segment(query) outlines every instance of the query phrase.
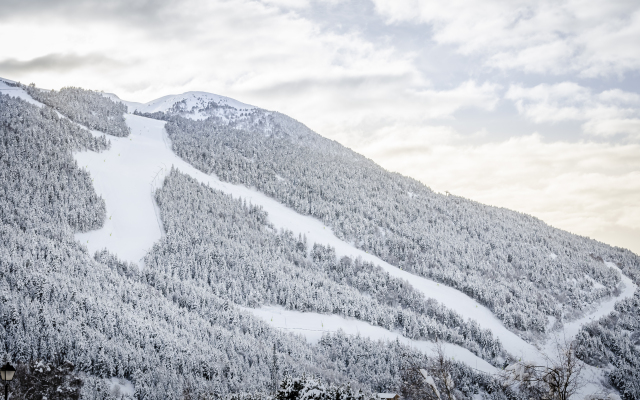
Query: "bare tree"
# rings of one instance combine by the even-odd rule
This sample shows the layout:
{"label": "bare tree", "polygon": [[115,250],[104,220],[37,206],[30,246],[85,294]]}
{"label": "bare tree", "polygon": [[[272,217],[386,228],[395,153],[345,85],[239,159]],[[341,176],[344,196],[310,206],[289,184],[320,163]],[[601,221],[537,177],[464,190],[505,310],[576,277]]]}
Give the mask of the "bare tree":
{"label": "bare tree", "polygon": [[516,387],[525,392],[532,398],[543,400],[568,400],[575,394],[583,382],[582,373],[585,364],[576,357],[574,342],[568,343],[556,343],[557,354],[553,357],[545,355],[547,365],[538,365],[528,362],[517,362],[509,366],[497,376],[505,385]]}
{"label": "bare tree", "polygon": [[438,343],[435,350],[436,354],[424,365],[411,356],[405,354],[403,358],[403,364],[401,374],[402,381],[401,394],[405,399],[412,400],[416,399],[437,400],[456,400],[456,391],[452,376],[454,373],[454,363],[451,359],[447,358],[442,344]]}

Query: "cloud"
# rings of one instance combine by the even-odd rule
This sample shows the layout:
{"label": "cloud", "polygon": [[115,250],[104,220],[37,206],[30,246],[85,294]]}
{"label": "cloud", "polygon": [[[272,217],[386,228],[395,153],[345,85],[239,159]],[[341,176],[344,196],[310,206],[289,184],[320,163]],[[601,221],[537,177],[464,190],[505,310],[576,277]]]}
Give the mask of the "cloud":
{"label": "cloud", "polygon": [[[639,228],[636,188],[638,151],[632,144],[546,143],[536,136],[521,136],[531,131],[529,120],[543,125],[576,120],[585,132],[608,141],[616,131],[632,137],[638,125],[638,95],[625,90],[595,90],[570,82],[534,86],[510,85],[506,70],[598,76],[622,73],[638,68],[640,55],[635,51],[637,19],[636,4],[596,3],[582,7],[571,1],[558,2],[490,1],[479,4],[458,0],[446,4],[422,0],[375,0],[377,13],[367,4],[350,7],[345,0],[181,0],[34,1],[0,0],[0,33],[0,75],[50,88],[73,85],[115,93],[124,99],[144,102],[172,93],[199,90],[213,92],[290,115],[320,133],[372,158],[386,167],[420,179],[434,188],[531,213],[575,232],[617,232],[616,241]],[[513,131],[514,138],[497,142],[494,130]],[[517,111],[501,99],[505,88]],[[464,136],[450,126],[461,127],[461,114],[465,119]],[[325,22],[340,12],[335,26]]]}
{"label": "cloud", "polygon": [[[347,82],[324,80],[320,78],[311,85],[307,82],[288,87],[290,96],[277,98],[280,103],[275,109],[285,110],[318,132],[347,146],[358,150],[369,142],[380,137],[388,137],[391,141],[406,133],[406,126],[419,126],[434,120],[452,120],[458,111],[467,109],[492,110],[500,99],[500,86],[486,82],[481,84],[474,81],[466,81],[453,88],[440,90],[432,89],[412,89],[412,82],[415,78],[410,75],[374,77]],[[326,98],[316,98],[323,91],[334,86],[339,86],[346,90],[329,91]],[[265,95],[273,93],[270,88]],[[332,93],[340,94],[333,98]]]}
{"label": "cloud", "polygon": [[608,90],[595,94],[590,88],[584,87],[572,82],[565,82],[557,84],[542,84],[528,88],[518,85],[511,85],[504,98],[511,100],[515,103],[519,113],[535,123],[552,123],[564,121],[583,121],[582,129],[585,133],[604,137],[622,134],[634,139],[640,139],[640,95],[618,89]]}
{"label": "cloud", "polygon": [[485,60],[485,65],[501,69],[514,69],[527,72],[559,74],[576,73],[585,77],[617,75],[640,68],[640,54],[636,51],[640,36],[640,4],[636,2],[613,1],[605,2],[596,0],[584,1],[569,0],[559,1],[546,0],[536,1],[515,0],[511,1],[492,0],[480,2],[457,0],[442,2],[431,0],[372,0],[378,13],[387,18],[388,23],[395,24],[404,22],[429,24],[433,30],[433,39],[438,43],[455,45],[460,53],[481,55]]}
{"label": "cloud", "polygon": [[0,60],[0,73],[5,74],[20,74],[45,71],[58,71],[67,72],[78,68],[90,66],[91,67],[111,67],[120,64],[119,62],[103,55],[99,54],[90,54],[81,56],[72,54],[49,54],[24,61],[13,59]]}
{"label": "cloud", "polygon": [[465,138],[446,126],[420,126],[406,129],[404,134],[391,139],[386,135],[359,150],[389,170],[402,172],[422,181],[436,191],[446,191],[485,203],[517,210],[539,217],[551,225],[600,240],[625,246],[640,254],[640,206],[637,200],[640,196],[640,144],[615,145],[585,142],[573,143],[563,142],[545,143],[540,135],[536,134],[480,145],[467,145]]}

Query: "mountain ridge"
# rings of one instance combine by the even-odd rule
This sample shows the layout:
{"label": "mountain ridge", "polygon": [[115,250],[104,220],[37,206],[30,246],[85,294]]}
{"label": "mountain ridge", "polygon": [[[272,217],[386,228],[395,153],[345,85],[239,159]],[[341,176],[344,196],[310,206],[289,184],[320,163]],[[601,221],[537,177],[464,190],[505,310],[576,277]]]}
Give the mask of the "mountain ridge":
{"label": "mountain ridge", "polygon": [[[546,336],[556,328],[547,326],[549,319],[559,321],[563,316],[568,325],[582,313],[592,313],[593,302],[630,297],[628,291],[620,292],[626,274],[638,282],[638,264],[636,255],[555,229],[532,217],[484,205],[459,197],[438,195],[417,181],[385,171],[368,159],[364,164],[353,160],[352,151],[326,139],[286,116],[256,108],[248,115],[239,115],[228,106],[200,102],[190,109],[178,101],[161,112],[154,110],[155,123],[168,137],[158,137],[163,148],[167,146],[200,174],[220,178],[218,185],[242,185],[255,188],[287,208],[325,224],[343,242],[351,242],[362,252],[375,254],[380,263],[387,262],[413,276],[429,277],[462,291],[487,305],[507,325],[510,318],[536,311],[525,304],[533,298],[544,324],[535,319],[510,327],[534,342],[536,329]],[[26,88],[76,121],[94,121],[85,110],[97,110],[96,127],[106,132],[123,132],[123,137],[111,136],[109,147],[145,140],[144,129],[150,129],[151,120],[126,114],[121,118],[129,132],[109,127],[110,115],[113,102],[102,103],[94,98],[95,92],[78,89],[42,94]],[[161,265],[168,265],[169,255],[177,257],[171,264],[181,279],[159,273],[164,269],[146,262],[148,282],[157,290],[166,291],[169,287],[152,282],[173,282],[186,288],[196,285],[200,294],[173,298],[182,307],[194,307],[193,299],[207,294],[207,282],[187,277],[194,266],[209,276],[220,268],[203,259],[192,261],[173,252],[151,252]],[[282,271],[313,268],[320,277],[324,268],[344,285],[342,290],[359,290],[364,297],[377,293],[372,286],[363,285],[330,247],[315,253],[306,248],[304,257],[289,255],[283,259]],[[240,259],[233,249],[251,236],[240,230],[237,236],[225,232],[229,240],[227,247],[206,246],[207,252],[214,248],[214,256],[236,263],[273,248],[270,244],[262,251],[258,245],[244,250]],[[162,246],[185,246],[192,253],[206,228],[204,218],[182,226],[192,230],[193,234],[176,236]],[[393,322],[407,338],[416,334],[409,316],[418,309],[415,305],[401,306],[396,299],[383,297],[379,299],[397,310],[408,310]],[[112,154],[116,147],[103,153],[85,152],[95,155],[97,163],[106,167],[101,174],[114,174],[128,155]],[[161,224],[183,215],[189,218],[193,206],[160,208]],[[267,226],[254,242],[295,243],[284,234],[271,232]],[[190,183],[178,191],[188,204],[202,197],[198,184]],[[556,314],[557,309],[545,310],[540,295],[555,299],[563,313]],[[215,217],[206,224],[221,224],[225,219],[216,208],[210,210]],[[16,110],[35,111],[18,103],[8,103],[10,116]],[[602,332],[592,329],[578,338],[584,343]],[[614,384],[622,389],[627,371],[615,376]],[[149,189],[152,195],[163,191],[160,181]],[[288,305],[297,309],[306,303],[296,300]],[[226,284],[249,284],[249,277]],[[126,372],[125,376],[141,382],[141,376]],[[121,263],[102,257],[101,262],[112,265]],[[89,170],[98,185],[100,180],[92,166]],[[379,274],[373,269],[365,275],[369,279]],[[622,273],[604,262],[616,262]],[[476,292],[474,287],[495,291],[486,293]],[[53,118],[43,106],[44,119]],[[364,311],[361,305],[353,309],[353,314]],[[541,271],[559,282],[539,276]],[[216,289],[219,296],[225,297],[224,289]],[[254,295],[264,289],[260,286],[255,286]],[[73,97],[78,102],[72,103],[62,100]],[[422,233],[426,238],[418,238],[413,231]],[[146,124],[135,127],[134,120]],[[476,287],[471,278],[481,281]],[[233,218],[246,218],[236,213]]]}

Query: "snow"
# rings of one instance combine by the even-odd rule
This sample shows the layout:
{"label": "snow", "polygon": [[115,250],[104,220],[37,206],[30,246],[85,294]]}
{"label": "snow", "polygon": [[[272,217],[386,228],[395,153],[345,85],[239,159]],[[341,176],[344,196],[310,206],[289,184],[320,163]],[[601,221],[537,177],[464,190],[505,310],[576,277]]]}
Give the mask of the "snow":
{"label": "snow", "polygon": [[[258,309],[242,308],[246,311],[250,312],[274,327],[303,335],[311,343],[317,343],[324,333],[342,331],[347,334],[367,337],[373,340],[384,340],[393,341],[398,340],[403,344],[408,345],[429,355],[433,355],[435,351],[435,343],[427,341],[418,341],[409,339],[396,332],[372,325],[366,322],[336,315],[329,315],[310,312],[303,312],[288,310],[278,306],[264,306]],[[448,343],[443,343],[445,353],[451,357],[483,372],[490,373],[496,372],[496,368],[464,348]]]}
{"label": "snow", "polygon": [[[76,238],[83,243],[93,252],[105,247],[125,260],[139,263],[147,251],[162,234],[152,190],[160,185],[172,165],[200,182],[231,195],[236,198],[241,197],[254,204],[262,206],[276,228],[288,229],[297,234],[305,234],[309,244],[318,243],[334,247],[338,256],[360,257],[364,260],[379,265],[393,276],[406,280],[427,297],[438,300],[464,317],[476,320],[481,327],[490,329],[501,341],[506,350],[527,359],[538,359],[538,350],[510,331],[493,315],[491,311],[460,291],[434,281],[417,276],[387,263],[375,256],[337,238],[330,229],[317,219],[299,214],[273,199],[253,189],[220,181],[217,177],[205,174],[178,157],[170,149],[170,142],[164,129],[164,122],[132,115],[126,115],[126,120],[132,131],[130,138],[110,137],[112,148],[104,153],[83,152],[74,154],[80,165],[88,168],[97,191],[106,201],[108,218],[103,228],[92,232],[76,234]],[[632,292],[633,284],[626,278],[628,290]],[[612,307],[613,298],[609,306],[603,305],[605,311]],[[575,326],[568,323],[564,328]]]}
{"label": "snow", "polygon": [[160,184],[174,157],[157,133],[163,131],[164,122],[129,115],[125,115],[127,122],[132,129],[132,134],[127,138],[110,137],[111,149],[101,153],[89,151],[75,153],[74,157],[81,168],[85,168],[90,172],[96,192],[105,199],[107,210],[107,217],[102,229],[75,235],[76,239],[87,246],[91,254],[106,247],[124,260],[139,263],[153,243],[160,239],[162,233],[158,216],[154,207],[153,190]]}
{"label": "snow", "polygon": [[133,397],[135,393],[135,389],[133,384],[129,381],[125,379],[121,378],[112,377],[111,379],[107,381],[110,385],[110,393],[117,394],[127,396],[127,395]]}
{"label": "snow", "polygon": [[598,282],[590,276],[589,275],[585,275],[586,279],[590,281],[595,289],[604,289],[605,287],[605,286]]}
{"label": "snow", "polygon": [[[122,100],[114,94],[108,93],[104,95],[116,101],[120,101],[126,105],[130,113],[136,110],[140,112],[149,113],[160,111],[164,112],[171,108],[174,104],[183,100],[186,102],[186,110],[191,110],[194,106],[200,108],[204,107],[210,102],[214,102],[221,106],[228,106],[233,107],[239,110],[251,110],[257,107],[249,105],[227,97],[205,92],[197,91],[191,91],[177,95],[168,95],[151,101],[147,103],[130,102]],[[201,117],[206,119],[206,116]]]}
{"label": "snow", "polygon": [[103,227],[98,230],[76,234],[75,238],[86,246],[91,253],[106,248],[124,260],[142,265],[142,259],[150,248],[163,234],[152,191],[160,185],[172,166],[201,182],[231,195],[235,198],[241,197],[254,204],[263,206],[275,228],[291,229],[294,233],[305,233],[310,244],[316,242],[334,246],[338,255],[358,256],[382,266],[393,275],[408,280],[428,297],[433,297],[467,317],[474,317],[484,327],[500,332],[503,343],[512,344],[508,350],[515,353],[521,346],[532,347],[503,327],[490,311],[459,291],[401,270],[340,240],[317,219],[299,214],[266,195],[244,186],[221,182],[217,177],[205,174],[179,158],[170,150],[171,146],[164,129],[165,122],[128,114],[124,117],[133,134],[126,138],[110,137],[111,149],[101,153],[87,151],[73,154],[80,166],[86,168],[94,181],[96,192],[105,199],[107,211],[107,218]]}
{"label": "snow", "polygon": [[[203,173],[175,155],[171,150],[170,142],[164,129],[164,122],[133,115],[125,115],[126,120],[132,131],[131,136],[126,138],[110,137],[112,148],[104,153],[82,152],[74,155],[80,166],[87,168],[93,178],[96,190],[105,200],[107,208],[107,220],[103,228],[91,232],[75,234],[78,241],[86,245],[92,253],[105,247],[123,259],[141,264],[148,249],[162,236],[161,224],[153,196],[153,190],[160,185],[172,166],[205,184],[231,195],[235,198],[241,197],[255,205],[261,205],[268,214],[269,221],[277,228],[287,229],[306,236],[309,244],[318,243],[334,247],[338,257],[345,256],[357,257],[380,266],[391,275],[405,280],[427,297],[437,300],[466,318],[475,320],[482,328],[489,329],[498,337],[508,352],[525,361],[544,362],[546,354],[553,354],[553,340],[549,342],[541,351],[504,327],[491,311],[460,291],[428,279],[417,276],[387,263],[375,256],[337,238],[330,228],[317,219],[299,214],[273,199],[253,189],[220,181],[217,177]],[[362,321],[346,320],[340,317],[309,313],[299,313],[295,316],[289,311],[267,308],[251,311],[255,313],[266,313],[278,321],[286,321],[283,329],[298,330],[312,340],[321,336],[324,322],[328,324],[327,329],[342,329],[350,333],[366,333],[368,337],[402,338],[399,334],[376,327],[362,325]],[[564,336],[568,341],[575,336],[581,325],[610,312],[616,300],[633,295],[636,286],[623,274],[624,291],[620,297],[603,302],[593,314],[564,325]],[[411,345],[426,349],[431,344],[412,341]],[[593,369],[588,373],[593,377],[601,376],[601,370]],[[464,360],[462,350],[451,348],[457,356]]]}
{"label": "snow", "polygon": [[7,94],[13,97],[19,98],[37,106],[41,107],[45,106],[43,104],[33,99],[27,92],[22,89],[18,87],[14,87],[7,84],[8,83],[15,83],[15,82],[4,78],[0,78],[0,93]]}

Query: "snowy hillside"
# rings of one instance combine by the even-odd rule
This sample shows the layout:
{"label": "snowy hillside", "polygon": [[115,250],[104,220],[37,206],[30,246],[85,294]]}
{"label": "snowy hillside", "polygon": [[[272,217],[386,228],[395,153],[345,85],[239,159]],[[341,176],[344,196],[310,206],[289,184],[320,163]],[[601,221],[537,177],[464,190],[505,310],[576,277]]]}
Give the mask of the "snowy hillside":
{"label": "snowy hillside", "polygon": [[129,114],[135,111],[143,113],[165,112],[171,110],[184,113],[195,119],[202,119],[208,117],[207,110],[220,109],[234,109],[239,113],[243,113],[257,108],[240,102],[230,98],[205,92],[188,92],[178,95],[168,95],[151,101],[147,103],[130,102],[122,100],[115,94],[105,94],[105,96],[117,101],[119,101],[127,105]]}
{"label": "snowy hillside", "polygon": [[[138,149],[136,156],[129,157],[136,165],[126,164],[123,169],[133,171],[147,171],[150,189],[155,188],[168,172],[167,166],[171,165],[211,187],[260,206],[267,212],[269,220],[276,228],[290,230],[296,235],[305,235],[309,248],[313,242],[332,246],[338,257],[348,256],[357,257],[381,266],[390,274],[411,282],[414,287],[428,297],[439,301],[468,319],[475,320],[480,326],[493,332],[510,353],[520,358],[537,362],[544,362],[544,355],[510,331],[485,307],[454,288],[412,274],[394,266],[336,237],[331,229],[316,219],[302,215],[257,191],[243,186],[222,182],[213,175],[207,175],[197,170],[174,154],[170,148],[170,140],[166,136],[162,122],[128,115],[127,120],[133,132],[130,142],[139,137],[138,143],[146,143],[146,150]],[[323,324],[323,315],[311,313],[297,317],[295,311],[268,312],[271,308],[257,309],[255,314],[278,328],[292,330],[316,341]],[[82,154],[77,154],[80,164],[95,165],[92,174],[97,180],[97,188],[111,177],[115,178],[109,188],[104,190],[109,205],[109,192],[116,196],[133,176],[123,180],[124,174],[112,174],[113,169],[105,167],[101,156],[95,155],[92,161],[86,160]],[[622,275],[624,282],[624,291],[620,296],[602,304],[598,310],[577,321],[564,325],[565,339],[571,340],[578,332],[581,325],[612,311],[615,301],[633,296],[636,287],[630,279]],[[142,229],[154,225],[150,215],[145,223],[123,216],[118,220],[129,221],[130,227],[122,232],[128,232],[130,237],[121,242],[129,244],[146,239],[146,245],[141,245],[137,254],[146,254],[149,244],[159,239],[159,233],[149,235]],[[127,251],[115,244],[118,238],[114,236],[111,243],[100,239],[99,235],[107,236],[104,227],[101,231],[75,235],[82,239],[91,238],[91,248],[99,249],[103,246],[124,258]],[[363,323],[357,331],[360,335],[373,338],[394,338],[397,333],[389,333],[382,335],[380,329]],[[450,353],[458,355],[458,359],[475,367],[479,360],[463,350],[452,347]],[[145,207],[148,212],[153,207],[152,198],[142,191],[135,197],[148,203],[136,213],[140,219]],[[124,199],[114,204],[114,211],[119,208],[132,210],[133,199]],[[295,328],[283,326],[281,317],[273,321],[273,315],[280,316],[289,312],[289,321],[296,321]],[[598,388],[588,385],[585,389],[585,395]],[[550,340],[545,351],[549,354],[553,349],[553,344]],[[343,324],[346,329],[356,323],[345,320]],[[124,146],[133,149],[130,143],[123,139]],[[144,187],[141,182],[132,186]],[[598,375],[598,371],[589,371],[593,375]],[[120,150],[117,146],[110,153]],[[481,365],[487,365],[480,358]],[[415,342],[406,342],[415,346]],[[329,324],[326,331],[331,331]],[[130,196],[134,191],[128,190]],[[154,167],[157,173],[153,176]],[[83,153],[90,157],[91,153]]]}
{"label": "snowy hillside", "polygon": [[[459,382],[459,396],[471,398],[476,392],[495,398],[519,396],[490,382],[502,367],[522,360],[542,365],[554,356],[556,337],[576,344],[577,354],[588,362],[577,398],[617,388],[624,398],[637,399],[640,391],[630,383],[640,367],[640,315],[631,314],[619,328],[613,319],[623,306],[635,311],[640,273],[640,259],[632,253],[554,229],[535,218],[459,198],[439,195],[413,180],[387,172],[365,158],[327,140],[287,116],[200,91],[168,96],[143,104],[76,88],[49,92],[0,80],[0,92],[35,105],[4,97],[3,124],[8,168],[27,171],[41,191],[16,183],[0,197],[3,202],[3,266],[38,264],[38,277],[24,291],[5,284],[1,295],[16,300],[42,301],[42,290],[57,294],[59,283],[70,278],[71,289],[81,284],[80,269],[95,282],[112,282],[94,287],[100,318],[86,324],[98,332],[118,320],[99,346],[80,358],[72,343],[61,349],[90,377],[106,378],[105,388],[120,378],[136,398],[153,398],[167,390],[149,365],[183,352],[216,359],[215,367],[185,364],[194,381],[178,380],[182,392],[189,384],[200,393],[267,393],[269,389],[269,348],[277,341],[283,369],[297,375],[307,371],[336,384],[349,382],[368,391],[399,391],[402,357],[434,357],[435,342],[445,342],[446,353],[458,362],[453,380]],[[22,135],[34,133],[32,126],[45,126],[57,142],[36,161],[22,161],[12,152]],[[29,242],[62,248],[76,260],[53,276],[48,265],[58,260],[36,249],[15,253]],[[6,321],[40,319],[27,306],[2,307],[1,315]],[[3,353],[15,360],[30,360],[27,341],[18,347],[6,339]],[[56,178],[41,171],[45,162],[60,176],[71,176],[71,184],[52,185]],[[61,324],[67,338],[85,337],[80,325]],[[78,287],[85,299],[76,308],[80,322],[92,293]],[[33,212],[17,200],[20,196],[43,200]],[[151,335],[144,333],[148,318],[166,321]],[[146,346],[165,337],[175,337],[175,347]],[[153,310],[151,318],[136,306],[136,295]],[[49,325],[65,320],[58,309],[47,319]],[[73,296],[51,294],[54,302],[77,301]],[[55,352],[40,350],[37,356],[51,363]],[[365,359],[352,357],[363,348],[373,348]],[[127,343],[123,348],[110,344],[113,336]],[[246,373],[238,369],[242,359],[252,367]],[[616,333],[606,336],[594,320]],[[10,336],[25,335],[16,324]],[[43,132],[29,140],[47,142]],[[388,357],[389,365],[376,364],[380,357]],[[228,343],[222,355],[216,342]],[[68,154],[63,164],[55,154]],[[130,328],[119,327],[128,318]],[[144,357],[135,349],[146,348]]]}

